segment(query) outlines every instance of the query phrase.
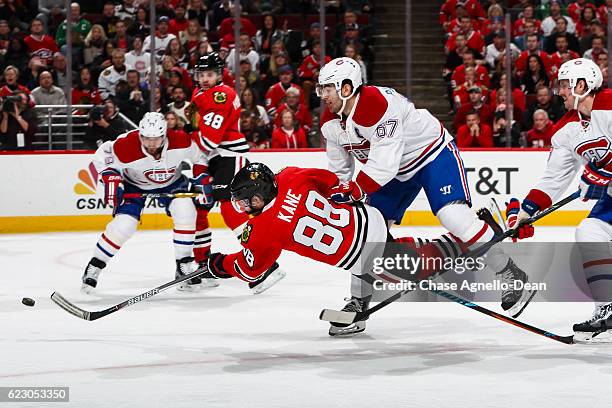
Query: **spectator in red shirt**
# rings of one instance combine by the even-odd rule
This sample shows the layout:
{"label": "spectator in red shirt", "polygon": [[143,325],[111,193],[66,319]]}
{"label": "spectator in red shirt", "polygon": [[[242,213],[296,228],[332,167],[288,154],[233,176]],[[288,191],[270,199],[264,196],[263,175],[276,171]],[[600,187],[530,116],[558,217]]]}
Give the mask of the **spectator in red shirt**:
{"label": "spectator in red shirt", "polygon": [[526,35],[526,50],[521,52],[521,53],[515,62],[516,75],[520,77],[527,68],[527,60],[529,56],[534,55],[539,56],[543,63],[546,70],[550,75],[551,64],[550,60],[550,56],[544,51],[540,50],[540,45],[539,36],[536,34]]}
{"label": "spectator in red shirt", "polygon": [[523,8],[522,17],[516,20],[513,25],[512,30],[512,35],[515,37],[520,37],[525,33],[524,29],[524,25],[528,22],[532,22],[535,26],[536,32],[540,32],[541,28],[541,21],[535,18],[535,10],[533,5],[527,3]]}
{"label": "spectator in red shirt", "polygon": [[286,110],[291,110],[294,114],[296,125],[304,129],[305,133],[308,133],[312,127],[313,121],[311,113],[306,105],[300,103],[300,92],[294,88],[289,88],[286,92],[286,102],[283,103],[278,107],[275,122],[275,127],[281,127],[282,123],[281,121],[282,113]]}
{"label": "spectator in red shirt", "polygon": [[[314,41],[311,52],[303,61],[298,69],[298,76],[302,82],[302,86],[304,90],[307,106],[309,103],[309,97],[313,88],[314,83],[318,80],[318,76],[320,67],[322,49],[319,41]],[[331,57],[325,54],[324,65],[331,61]]]}
{"label": "spectator in red shirt", "polygon": [[496,21],[503,20],[504,16],[504,12],[502,7],[498,4],[492,4],[487,10],[487,19],[483,21],[480,25],[480,31],[482,36],[485,37],[485,43],[486,41],[486,37],[493,32],[493,22]]}
{"label": "spectator in red shirt", "polygon": [[281,120],[282,125],[274,130],[272,134],[271,148],[282,149],[307,148],[308,146],[306,136],[303,129],[300,127],[296,127],[295,115],[291,110],[287,109],[282,113]]}
{"label": "spectator in red shirt", "polygon": [[459,127],[456,138],[456,143],[458,147],[477,147],[486,148],[494,146],[492,128],[488,125],[480,123],[480,118],[478,112],[474,111],[469,111],[466,116],[466,124]]}
{"label": "spectator in red shirt", "polygon": [[91,71],[85,66],[80,72],[79,77],[77,80],[77,84],[72,89],[72,104],[92,104],[97,105],[102,104],[103,101],[97,88],[92,79]]}
{"label": "spectator in red shirt", "polygon": [[469,48],[468,50],[464,52],[462,56],[463,60],[463,64],[457,67],[454,71],[451,77],[451,85],[453,88],[465,82],[465,72],[466,68],[470,67],[475,70],[476,78],[476,83],[481,83],[488,87],[490,84],[490,80],[488,71],[486,67],[482,65],[477,64],[476,61],[475,52]]}
{"label": "spectator in red shirt", "polygon": [[[234,17],[229,17],[224,19],[221,23],[218,32],[219,39],[227,35],[231,35],[233,39],[234,27],[233,29],[234,21]],[[241,16],[240,20],[241,24],[241,32],[247,32],[250,38],[256,37],[257,30],[256,26],[247,18]]]}
{"label": "spectator in red shirt", "polygon": [[574,22],[576,23],[580,20],[580,16],[583,9],[587,6],[596,7],[591,3],[587,3],[587,1],[585,0],[578,0],[570,4],[567,8],[567,12]]}
{"label": "spectator in red shirt", "polygon": [[300,93],[300,103],[305,103],[305,98],[303,89],[298,85],[291,82],[293,78],[293,72],[290,65],[284,65],[279,68],[279,81],[268,90],[265,96],[265,106],[268,113],[272,118],[275,118],[276,111],[279,105],[283,102],[286,95],[286,91],[291,88],[297,89]]}
{"label": "spectator in red shirt", "polygon": [[580,14],[580,19],[576,25],[576,33],[577,37],[581,39],[586,36],[590,33],[591,25],[593,22],[597,20],[597,12],[595,7],[591,5],[586,5],[583,9]]}
{"label": "spectator in red shirt", "polygon": [[555,76],[560,66],[565,62],[567,58],[564,54],[568,55],[570,60],[577,58],[580,58],[578,54],[568,48],[568,35],[559,35],[556,39],[556,51],[551,56],[551,71]]}
{"label": "spectator in red shirt", "polygon": [[175,17],[169,21],[169,26],[168,31],[173,34],[179,39],[179,33],[187,29],[189,22],[185,16],[186,12],[185,6],[182,4],[180,4],[175,7]]}
{"label": "spectator in red shirt", "polygon": [[593,36],[591,42],[591,48],[584,53],[583,58],[592,59],[596,64],[601,54],[607,54],[607,51],[604,45],[604,38],[597,36]]}
{"label": "spectator in red shirt", "polygon": [[542,109],[536,110],[533,115],[533,128],[527,132],[527,147],[545,147],[547,148],[551,146],[551,139],[554,133],[554,123],[550,120],[546,111]]}
{"label": "spectator in red shirt", "polygon": [[[459,24],[459,32],[465,35],[468,47],[473,49],[478,52],[483,53],[485,48],[485,44],[484,39],[480,32],[473,29],[472,22],[469,17],[465,16],[460,19]],[[456,48],[456,42],[455,40],[457,33],[455,33],[449,37],[445,45],[445,51],[447,54],[452,51]]]}
{"label": "spectator in red shirt", "polygon": [[53,54],[60,51],[54,38],[45,34],[42,20],[38,19],[34,19],[31,24],[30,28],[31,34],[26,36],[24,40],[32,57],[37,57],[46,62],[47,65],[52,64]]}
{"label": "spectator in red shirt", "polygon": [[33,99],[30,94],[30,90],[24,86],[18,84],[18,80],[20,75],[19,69],[11,65],[9,65],[4,69],[3,74],[5,82],[5,85],[0,88],[0,97],[4,97],[15,94],[20,91],[25,93],[29,97],[31,102],[31,106],[33,106]]}
{"label": "spectator in red shirt", "polygon": [[453,127],[456,132],[460,126],[466,123],[466,116],[468,112],[475,111],[479,113],[480,120],[487,125],[491,125],[493,121],[494,112],[490,105],[484,102],[481,88],[477,86],[474,86],[468,90],[469,96],[469,101],[461,106],[455,116]]}
{"label": "spectator in red shirt", "polygon": [[440,11],[439,22],[446,30],[449,23],[456,18],[456,9],[459,3],[465,8],[471,18],[480,21],[484,20],[486,16],[484,11],[479,1],[477,0],[467,0],[463,1],[459,0],[446,0],[442,6]]}
{"label": "spectator in red shirt", "polygon": [[458,109],[464,104],[469,101],[469,91],[472,87],[477,86],[481,88],[485,100],[488,95],[488,90],[486,86],[476,80],[476,76],[474,68],[469,67],[465,69],[465,82],[457,87],[453,92],[453,96],[454,108]]}

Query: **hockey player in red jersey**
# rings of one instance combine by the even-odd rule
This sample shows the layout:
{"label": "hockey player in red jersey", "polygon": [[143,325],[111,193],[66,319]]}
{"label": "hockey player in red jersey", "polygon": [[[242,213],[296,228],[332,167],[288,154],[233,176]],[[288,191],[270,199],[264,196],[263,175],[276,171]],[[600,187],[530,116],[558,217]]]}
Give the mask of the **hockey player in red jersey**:
{"label": "hockey player in red jersey", "polygon": [[[610,185],[612,178],[612,90],[602,89],[603,77],[599,67],[589,59],[578,58],[564,63],[559,70],[559,86],[558,93],[563,99],[568,112],[556,125],[546,170],[538,183],[520,203],[517,199],[510,200],[507,210],[509,227],[514,227],[539,211],[546,209],[555,201],[561,198],[572,182],[577,171],[581,169],[582,175],[579,187],[583,200],[597,200],[587,218],[582,221],[576,230],[575,238],[583,260],[583,267],[592,296],[596,303],[593,315],[589,320],[573,325],[576,341],[594,341],[609,336],[612,328],[612,255],[608,242],[612,241],[612,192]],[[518,238],[529,238],[535,233],[532,225],[521,225]]]}
{"label": "hockey player in red jersey", "polygon": [[[139,123],[139,129],[131,131],[101,145],[95,153],[93,162],[104,187],[105,202],[113,208],[113,219],[98,240],[92,258],[86,268],[82,278],[82,290],[86,293],[90,293],[97,287],[100,273],[111,259],[137,230],[142,211],[145,205],[145,198],[138,196],[143,193],[167,193],[190,191],[203,192],[201,202],[205,206],[213,203],[210,187],[201,181],[208,177],[204,173],[193,179],[189,179],[180,172],[181,162],[188,161],[197,165],[203,161],[204,157],[189,135],[168,131],[166,122],[162,114],[154,112],[147,112]],[[194,272],[197,268],[192,253],[195,234],[196,212],[193,200],[189,198],[157,198],[158,202],[166,207],[167,214],[172,217],[174,223],[173,238],[176,260],[176,277]],[[180,290],[199,290],[203,281],[198,276],[179,286]],[[208,286],[213,286],[215,281],[207,282]]]}
{"label": "hockey player in red jersey", "polygon": [[[234,89],[222,83],[224,63],[217,53],[213,52],[200,58],[195,67],[195,79],[199,86],[194,92],[191,103],[197,110],[196,124],[198,129],[194,138],[206,157],[206,165],[193,165],[194,177],[207,172],[210,176],[209,182],[212,187],[214,200],[219,202],[222,216],[227,226],[238,236],[249,216],[236,211],[231,204],[229,186],[236,172],[248,162],[241,154],[249,150],[246,140],[239,130],[240,100]],[[205,263],[210,252],[212,234],[209,228],[208,213],[210,208],[198,206],[194,252],[196,262],[201,264]],[[284,272],[277,269],[279,264],[273,264],[264,281],[251,282],[249,286],[253,289],[254,293],[260,293],[284,277]]]}
{"label": "hockey player in red jersey", "polygon": [[[417,109],[411,101],[391,88],[363,85],[359,66],[351,59],[342,57],[333,60],[322,68],[318,80],[317,91],[327,106],[322,116],[321,131],[325,138],[329,167],[342,182],[336,187],[338,200],[346,202],[367,202],[379,210],[390,224],[399,224],[407,209],[416,198],[420,191],[424,190],[432,211],[444,228],[452,234],[453,240],[472,246],[494,239],[494,230],[471,211],[471,198],[463,162],[452,136],[427,109]],[[487,264],[508,286],[502,293],[502,309],[514,317],[518,316],[535,293],[515,286],[514,281],[527,281],[529,277],[499,248],[495,247],[489,252]],[[366,281],[353,279],[350,296],[358,301],[371,291]],[[359,172],[355,172],[355,160],[363,164]]]}

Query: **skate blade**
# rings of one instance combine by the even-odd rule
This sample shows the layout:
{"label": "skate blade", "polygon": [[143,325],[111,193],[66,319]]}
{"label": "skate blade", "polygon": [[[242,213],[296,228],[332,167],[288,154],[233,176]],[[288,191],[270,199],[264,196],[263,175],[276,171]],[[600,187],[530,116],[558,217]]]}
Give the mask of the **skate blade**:
{"label": "skate blade", "polygon": [[349,337],[362,332],[366,330],[366,326],[365,322],[361,321],[347,327],[338,327],[331,325],[328,334],[333,337]]}
{"label": "skate blade", "polygon": [[573,338],[575,343],[582,344],[612,344],[612,334],[610,330],[600,332],[575,332]]}
{"label": "skate blade", "polygon": [[251,289],[254,295],[260,294],[272,287],[286,276],[286,272],[278,269],[273,272],[262,282],[258,285]]}
{"label": "skate blade", "polygon": [[200,287],[204,289],[209,288],[215,288],[219,286],[219,281],[216,279],[202,279],[202,284],[201,282]]}
{"label": "skate blade", "polygon": [[89,295],[91,295],[95,293],[95,288],[87,284],[83,283],[81,287],[81,293]]}
{"label": "skate blade", "polygon": [[516,318],[521,315],[524,310],[534,297],[537,292],[537,289],[530,291],[526,291],[524,290],[520,300],[514,305],[506,311],[511,318]]}
{"label": "skate blade", "polygon": [[177,286],[177,290],[181,292],[191,293],[195,293],[201,291],[202,287],[202,284],[194,285],[180,284],[182,285]]}

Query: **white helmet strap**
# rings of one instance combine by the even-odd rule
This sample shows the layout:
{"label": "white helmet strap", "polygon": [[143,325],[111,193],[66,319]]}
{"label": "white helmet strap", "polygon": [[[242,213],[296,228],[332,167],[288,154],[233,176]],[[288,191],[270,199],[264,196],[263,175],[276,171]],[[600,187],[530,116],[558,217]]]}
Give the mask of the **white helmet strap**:
{"label": "white helmet strap", "polygon": [[342,100],[342,106],[340,112],[337,114],[342,115],[346,106],[347,101],[354,95],[356,91],[356,90],[351,81],[351,85],[352,89],[351,94],[346,97],[342,97],[342,88],[343,84],[337,82],[336,85],[336,89],[338,93],[339,98]]}
{"label": "white helmet strap", "polygon": [[[574,110],[578,110],[578,105],[581,99],[587,97],[585,96],[589,95],[592,90],[593,89],[587,89],[585,93],[581,95],[580,95],[575,92],[575,88],[577,87],[579,79],[577,79],[575,84],[571,84],[574,81],[570,81],[570,82],[571,90],[571,94],[575,97],[573,107]],[[586,84],[586,79],[585,82]]]}

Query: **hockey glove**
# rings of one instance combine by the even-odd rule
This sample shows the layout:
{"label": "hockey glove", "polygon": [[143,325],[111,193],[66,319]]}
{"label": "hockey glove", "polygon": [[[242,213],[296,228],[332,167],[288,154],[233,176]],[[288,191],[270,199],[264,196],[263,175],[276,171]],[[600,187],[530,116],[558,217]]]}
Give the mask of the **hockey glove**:
{"label": "hockey glove", "polygon": [[225,271],[223,267],[223,262],[225,258],[225,255],[218,253],[210,253],[207,264],[208,266],[208,272],[202,276],[203,278],[224,279],[230,278],[233,276]]}
{"label": "hockey glove", "polygon": [[605,196],[612,177],[612,173],[606,171],[597,167],[594,162],[589,162],[584,168],[580,183],[579,185],[580,195],[583,201],[592,200],[597,200]]}
{"label": "hockey glove", "polygon": [[207,173],[203,173],[198,176],[189,180],[188,191],[193,192],[200,193],[201,195],[193,199],[196,207],[204,208],[210,210],[214,206],[215,202],[212,193],[212,179]]}
{"label": "hockey glove", "polygon": [[114,208],[118,206],[123,202],[123,198],[124,188],[122,176],[117,171],[112,169],[108,169],[100,173],[101,178],[105,188],[104,195],[105,203],[110,206]]}
{"label": "hockey glove", "polygon": [[534,234],[534,227],[529,224],[520,224],[535,214],[539,210],[536,204],[529,200],[525,199],[522,204],[515,198],[512,197],[506,208],[506,215],[508,226],[511,229],[519,225],[520,226],[513,237],[513,241],[516,242],[517,238],[520,239],[531,238]]}
{"label": "hockey glove", "polygon": [[352,181],[341,183],[331,188],[330,193],[330,198],[334,201],[340,203],[345,203],[364,202],[368,196],[366,194],[356,182]]}

